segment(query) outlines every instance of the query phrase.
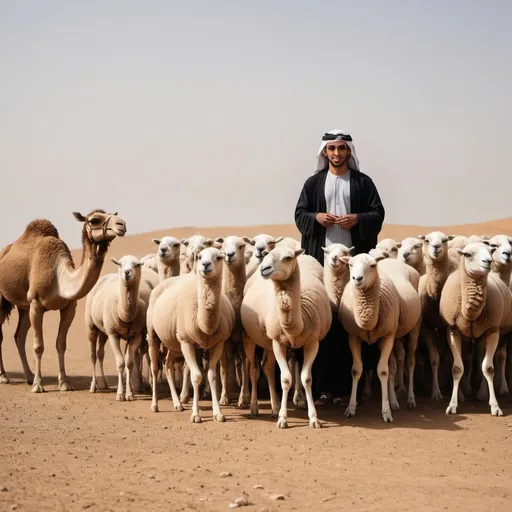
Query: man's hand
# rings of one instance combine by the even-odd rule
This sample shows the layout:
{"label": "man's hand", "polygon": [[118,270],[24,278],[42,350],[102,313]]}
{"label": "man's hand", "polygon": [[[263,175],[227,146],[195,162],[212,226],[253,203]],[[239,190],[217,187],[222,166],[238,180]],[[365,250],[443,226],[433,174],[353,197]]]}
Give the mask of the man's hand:
{"label": "man's hand", "polygon": [[336,221],[335,223],[344,229],[350,229],[358,223],[357,215],[355,214],[347,214],[349,215],[345,215],[336,217]]}
{"label": "man's hand", "polygon": [[328,227],[336,223],[337,217],[334,215],[327,213],[318,213],[316,216],[316,220],[324,227]]}

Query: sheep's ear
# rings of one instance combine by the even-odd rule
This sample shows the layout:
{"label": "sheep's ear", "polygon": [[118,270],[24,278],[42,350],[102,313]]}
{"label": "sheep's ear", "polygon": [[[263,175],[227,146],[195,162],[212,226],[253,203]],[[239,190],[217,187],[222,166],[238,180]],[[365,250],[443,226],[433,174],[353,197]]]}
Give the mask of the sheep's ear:
{"label": "sheep's ear", "polygon": [[426,239],[426,236],[424,235],[418,235],[418,238],[423,241],[427,240]]}
{"label": "sheep's ear", "polygon": [[294,251],[295,257],[297,257],[304,253],[304,249],[303,248],[299,248],[301,249],[298,249]]}
{"label": "sheep's ear", "polygon": [[211,238],[205,238],[205,239],[203,243],[204,247],[210,247],[214,244],[214,240]]}
{"label": "sheep's ear", "polygon": [[133,264],[135,268],[138,268],[142,266],[143,264],[142,262],[138,261],[139,262],[134,262]]}
{"label": "sheep's ear", "polygon": [[353,246],[348,249],[350,254],[352,254],[355,248],[355,246]]}
{"label": "sheep's ear", "polygon": [[285,238],[282,236],[278,237],[273,239],[275,240],[271,241],[275,244],[276,244],[283,240]]}
{"label": "sheep's ear", "polygon": [[491,245],[490,251],[491,255],[496,251],[497,247],[492,247]]}
{"label": "sheep's ear", "polygon": [[264,256],[268,255],[270,251],[269,251],[266,249],[262,251],[262,255]]}
{"label": "sheep's ear", "polygon": [[396,246],[398,249],[401,248],[402,244],[401,242],[399,243],[397,243]]}
{"label": "sheep's ear", "polygon": [[448,240],[449,241],[453,240],[456,236],[459,236],[457,235],[449,235],[447,236]]}
{"label": "sheep's ear", "polygon": [[189,242],[187,238],[181,238],[180,241],[180,243],[186,246],[190,245],[189,244]]}
{"label": "sheep's ear", "polygon": [[482,239],[482,243],[483,243],[489,246],[490,245],[489,240]]}
{"label": "sheep's ear", "polygon": [[376,255],[373,255],[374,258],[376,262],[378,262],[389,257],[389,253],[385,251],[382,251]]}
{"label": "sheep's ear", "polygon": [[111,261],[115,264],[119,266],[121,266],[120,262],[114,258],[111,258]]}
{"label": "sheep's ear", "polygon": [[72,212],[72,213],[76,220],[80,222],[84,222],[86,221],[86,217],[85,217],[81,214],[78,212]]}
{"label": "sheep's ear", "polygon": [[224,241],[224,238],[222,237],[219,237],[215,238],[214,242],[221,243],[221,245]]}
{"label": "sheep's ear", "polygon": [[159,246],[161,239],[156,238],[152,238],[152,240],[157,246],[158,244]]}
{"label": "sheep's ear", "polygon": [[321,248],[323,251],[323,252],[327,254],[328,252],[329,254],[329,252],[328,248],[322,246]]}
{"label": "sheep's ear", "polygon": [[256,243],[253,240],[246,236],[241,237],[242,239],[243,240],[247,243],[251,245],[253,245]]}
{"label": "sheep's ear", "polygon": [[350,256],[339,256],[338,259],[343,263],[348,264],[350,262],[351,258]]}

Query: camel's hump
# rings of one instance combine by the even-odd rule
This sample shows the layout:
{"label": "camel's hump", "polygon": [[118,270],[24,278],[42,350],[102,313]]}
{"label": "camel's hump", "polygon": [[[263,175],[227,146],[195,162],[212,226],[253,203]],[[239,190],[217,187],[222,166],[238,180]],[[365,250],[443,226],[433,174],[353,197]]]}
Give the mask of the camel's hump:
{"label": "camel's hump", "polygon": [[27,225],[23,234],[23,237],[51,237],[60,238],[59,233],[57,229],[51,221],[44,219],[35,219]]}

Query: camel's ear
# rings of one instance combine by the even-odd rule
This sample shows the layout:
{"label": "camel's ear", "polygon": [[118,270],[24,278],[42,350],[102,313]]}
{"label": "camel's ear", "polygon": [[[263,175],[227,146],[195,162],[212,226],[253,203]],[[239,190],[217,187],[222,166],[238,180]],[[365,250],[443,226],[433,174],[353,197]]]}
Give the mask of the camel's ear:
{"label": "camel's ear", "polygon": [[349,248],[349,252],[352,254],[355,248],[355,246],[353,246]]}
{"label": "camel's ear", "polygon": [[86,217],[85,217],[81,214],[78,212],[72,212],[76,220],[80,222],[84,222],[86,221]]}
{"label": "camel's ear", "polygon": [[284,238],[283,236],[279,236],[281,237],[274,238],[273,243],[276,244],[283,240]]}
{"label": "camel's ear", "polygon": [[115,264],[119,266],[121,266],[120,262],[114,258],[111,258],[111,261]]}
{"label": "camel's ear", "polygon": [[295,257],[297,257],[304,253],[304,249],[302,248],[300,249],[298,249],[294,251]]}
{"label": "camel's ear", "polygon": [[251,245],[253,245],[256,243],[253,240],[246,236],[241,237],[242,239],[243,240],[247,243]]}
{"label": "camel's ear", "polygon": [[157,246],[158,244],[159,246],[161,239],[156,238],[152,238],[152,240]]}

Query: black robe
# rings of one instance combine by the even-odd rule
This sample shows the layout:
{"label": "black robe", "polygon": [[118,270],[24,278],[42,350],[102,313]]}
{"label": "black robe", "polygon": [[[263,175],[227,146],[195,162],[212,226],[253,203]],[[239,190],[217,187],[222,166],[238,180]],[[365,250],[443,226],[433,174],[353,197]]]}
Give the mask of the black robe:
{"label": "black robe", "polygon": [[[353,254],[359,254],[368,251],[376,246],[385,216],[385,211],[376,187],[371,178],[362,172],[355,170],[351,170],[350,183],[350,206],[351,212],[357,214],[358,222],[351,230],[352,244],[355,248]],[[317,213],[326,213],[326,203],[324,189],[328,170],[325,169],[308,178],[304,184],[295,209],[295,223],[302,235],[301,246],[305,249],[305,253],[315,257],[323,266],[324,260],[324,253],[321,248],[325,243],[326,230],[316,219]]]}

